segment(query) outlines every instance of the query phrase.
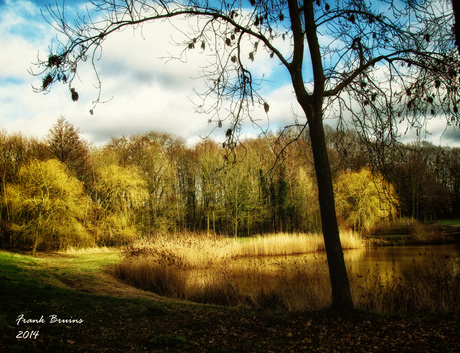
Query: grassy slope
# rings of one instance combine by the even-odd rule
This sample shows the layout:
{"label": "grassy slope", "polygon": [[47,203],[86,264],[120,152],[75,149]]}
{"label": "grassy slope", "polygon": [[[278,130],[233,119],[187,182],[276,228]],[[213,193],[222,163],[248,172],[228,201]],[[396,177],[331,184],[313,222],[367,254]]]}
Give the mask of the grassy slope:
{"label": "grassy slope", "polygon": [[[292,313],[238,309],[187,303],[160,298],[119,283],[104,272],[105,267],[118,261],[119,255],[115,252],[68,255],[49,255],[33,257],[0,251],[0,352],[161,352],[166,351],[219,352],[254,352],[347,351],[364,352],[375,351],[388,352],[395,351],[418,352],[457,352],[460,345],[460,314],[426,314],[415,317],[402,317],[386,316],[364,312],[356,312],[339,315],[325,310],[306,313]],[[49,324],[49,315],[56,315],[60,318],[84,319],[82,324]],[[27,318],[39,318],[44,315],[45,324],[16,324],[16,320],[21,313]],[[15,339],[20,330],[39,330],[38,339]]]}

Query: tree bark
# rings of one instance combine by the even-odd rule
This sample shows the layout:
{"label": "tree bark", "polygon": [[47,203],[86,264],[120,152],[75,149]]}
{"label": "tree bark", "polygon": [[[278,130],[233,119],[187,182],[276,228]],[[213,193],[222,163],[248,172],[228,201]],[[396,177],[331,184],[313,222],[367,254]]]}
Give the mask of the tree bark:
{"label": "tree bark", "polygon": [[323,235],[325,243],[329,270],[332,290],[332,307],[336,309],[353,309],[353,302],[347,272],[340,240],[337,220],[336,215],[332,177],[328,156],[324,131],[322,120],[322,116],[314,116],[308,120],[310,129],[310,135],[316,173]]}
{"label": "tree bark", "polygon": [[455,21],[454,25],[454,29],[456,41],[457,48],[460,56],[460,2],[457,0],[452,0],[453,9],[454,15],[454,21]]}
{"label": "tree bark", "polygon": [[[325,80],[321,56],[321,52],[317,36],[314,16],[313,1],[304,1],[304,7],[303,11],[305,28],[305,37],[302,30],[301,13],[296,0],[288,0],[291,19],[291,24],[294,35],[294,48],[293,59],[289,68],[296,96],[305,113],[309,127],[317,181],[323,235],[325,243],[332,291],[332,308],[342,310],[348,310],[354,307],[340,239],[336,214],[332,176],[329,161],[323,123],[323,107]],[[307,39],[314,78],[314,92],[310,94],[306,91],[302,74],[304,43]]]}

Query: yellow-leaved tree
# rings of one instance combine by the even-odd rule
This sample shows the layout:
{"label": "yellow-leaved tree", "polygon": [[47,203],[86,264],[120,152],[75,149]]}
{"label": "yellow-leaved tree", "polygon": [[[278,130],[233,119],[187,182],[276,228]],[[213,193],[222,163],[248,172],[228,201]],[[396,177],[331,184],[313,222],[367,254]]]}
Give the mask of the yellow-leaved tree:
{"label": "yellow-leaved tree", "polygon": [[130,166],[124,167],[114,164],[110,164],[99,169],[99,176],[95,186],[97,194],[97,199],[102,211],[101,217],[98,221],[98,228],[101,233],[98,239],[100,243],[107,245],[111,245],[124,243],[139,236],[139,232],[136,223],[137,214],[135,211],[143,207],[148,199],[148,195],[146,182],[135,167]]}
{"label": "yellow-leaved tree", "polygon": [[392,184],[381,175],[372,171],[367,168],[363,168],[358,172],[341,172],[337,177],[335,181],[335,200],[338,214],[345,224],[351,227],[356,231],[369,231],[376,224],[381,221],[388,220],[397,216],[398,197]]}
{"label": "yellow-leaved tree", "polygon": [[32,247],[33,254],[39,249],[61,249],[69,246],[80,247],[90,246],[94,244],[94,239],[88,231],[85,224],[92,209],[92,201],[85,195],[82,183],[70,173],[63,163],[55,159],[44,161],[35,159],[19,168],[17,184],[6,184],[5,196],[11,219],[11,231],[15,240],[20,247]]}

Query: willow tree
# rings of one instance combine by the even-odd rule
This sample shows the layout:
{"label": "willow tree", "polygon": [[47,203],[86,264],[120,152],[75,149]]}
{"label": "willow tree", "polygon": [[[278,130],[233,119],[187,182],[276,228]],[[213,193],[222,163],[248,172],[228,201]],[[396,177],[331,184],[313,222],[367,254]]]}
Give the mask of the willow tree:
{"label": "willow tree", "polygon": [[135,166],[129,166],[124,167],[113,164],[99,168],[98,179],[95,184],[95,188],[98,203],[102,210],[102,215],[97,223],[102,234],[98,242],[104,244],[123,244],[138,237],[139,233],[137,226],[137,211],[143,208],[148,198],[146,183],[141,174]]}
{"label": "willow tree", "polygon": [[[351,308],[353,304],[337,226],[332,180],[322,120],[328,117],[338,118],[338,127],[355,126],[362,135],[372,139],[372,146],[381,151],[398,137],[400,123],[422,129],[429,117],[447,117],[458,124],[458,56],[454,44],[452,4],[450,0],[385,0],[377,1],[355,0],[317,1],[309,0],[223,0],[219,1],[199,0],[92,0],[87,15],[67,19],[63,8],[49,8],[50,22],[60,34],[60,43],[51,48],[51,54],[39,62],[35,72],[43,78],[39,91],[47,91],[58,81],[68,85],[71,99],[79,100],[75,82],[81,61],[91,62],[95,69],[106,39],[126,27],[141,28],[157,21],[171,21],[176,28],[188,21],[190,28],[182,33],[184,50],[203,50],[208,60],[211,56],[216,60],[207,63],[202,72],[207,88],[201,92],[198,108],[211,115],[217,127],[224,126],[227,138],[226,145],[230,149],[238,143],[238,135],[245,120],[258,124],[257,108],[269,114],[270,104],[262,95],[263,65],[258,65],[257,70],[251,70],[251,63],[268,56],[279,62],[281,68],[288,76],[303,116],[294,120],[309,130],[318,184],[318,193],[332,287],[332,307]],[[101,87],[101,77],[96,70],[97,84]]]}
{"label": "willow tree", "polygon": [[395,190],[392,184],[383,178],[383,176],[373,172],[367,168],[363,168],[358,172],[340,172],[335,181],[335,186],[337,211],[343,219],[345,223],[356,231],[360,232],[364,231],[368,232],[379,222],[385,220],[391,220],[395,218],[397,214],[398,198]]}
{"label": "willow tree", "polygon": [[87,229],[88,221],[88,216],[92,211],[93,206],[90,198],[85,195],[83,185],[79,180],[72,176],[64,164],[54,158],[46,161],[40,161],[35,159],[19,168],[17,184],[6,184],[5,197],[10,212],[11,230],[18,239],[18,243],[32,244],[32,255],[40,247],[51,249],[61,249],[70,246],[79,247],[90,246],[94,244],[94,239]]}

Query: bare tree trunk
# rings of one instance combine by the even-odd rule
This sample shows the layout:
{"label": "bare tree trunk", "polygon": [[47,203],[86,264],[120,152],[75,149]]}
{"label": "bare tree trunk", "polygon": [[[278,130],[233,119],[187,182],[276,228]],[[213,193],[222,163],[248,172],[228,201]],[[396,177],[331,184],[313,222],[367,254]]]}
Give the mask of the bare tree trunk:
{"label": "bare tree trunk", "polygon": [[321,215],[323,236],[325,243],[331,283],[332,291],[332,307],[336,309],[353,309],[353,302],[339,235],[338,225],[336,215],[332,177],[327,151],[322,119],[316,119],[314,118],[309,120],[311,142],[317,179],[320,209]]}
{"label": "bare tree trunk", "polygon": [[460,2],[457,0],[452,0],[454,16],[455,24],[454,22],[454,27],[456,42],[459,54],[460,56]]}
{"label": "bare tree trunk", "polygon": [[39,241],[39,237],[37,236],[34,241],[34,244],[32,250],[31,255],[34,256],[36,255],[36,251],[38,247]]}
{"label": "bare tree trunk", "polygon": [[354,307],[341,244],[336,216],[332,176],[328,157],[327,148],[323,124],[323,107],[325,80],[319,43],[318,41],[312,1],[304,1],[304,12],[305,34],[308,44],[314,79],[314,90],[312,94],[307,93],[303,80],[302,72],[304,45],[304,36],[301,28],[300,11],[295,0],[288,1],[291,16],[292,30],[294,34],[294,55],[290,70],[292,80],[297,99],[305,113],[309,126],[312,148],[317,179],[322,228],[326,249],[332,292],[332,308],[346,310]]}

